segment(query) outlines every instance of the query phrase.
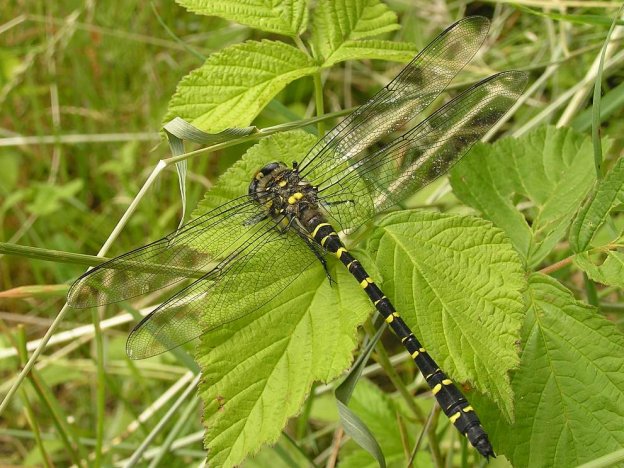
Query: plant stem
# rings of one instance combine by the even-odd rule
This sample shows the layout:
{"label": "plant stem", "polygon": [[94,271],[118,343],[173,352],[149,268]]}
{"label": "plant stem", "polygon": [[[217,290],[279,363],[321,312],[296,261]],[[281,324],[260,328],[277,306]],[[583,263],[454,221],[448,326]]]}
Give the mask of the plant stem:
{"label": "plant stem", "polygon": [[[378,343],[376,346],[376,352],[374,356],[375,360],[380,364],[395,387],[399,392],[417,419],[424,424],[425,420],[425,416],[416,404],[412,395],[406,387],[391,363],[385,350],[382,343]],[[374,334],[374,330],[370,330],[366,330],[370,335]],[[367,324],[365,323],[364,327],[367,328]]]}
{"label": "plant stem", "polygon": [[561,269],[569,264],[574,260],[575,256],[581,253],[589,253],[604,252],[618,249],[618,248],[622,247],[622,243],[612,243],[591,249],[584,252],[578,252],[555,263],[551,265],[544,267],[537,272],[544,274],[549,274]]}
{"label": "plant stem", "polygon": [[178,162],[201,154],[208,153],[245,143],[252,142],[273,134],[305,127],[311,124],[347,115],[355,109],[351,108],[335,112],[324,114],[324,115],[276,125],[259,130],[255,133],[212,145],[179,155],[162,160],[167,167]]}
{"label": "plant stem", "polygon": [[571,263],[572,263],[574,256],[569,256],[553,264],[547,266],[539,270],[540,271],[538,272],[543,274],[548,275],[563,268]]}
{"label": "plant stem", "polygon": [[[315,100],[317,115],[317,117],[322,117],[324,114],[323,88],[320,72],[313,73],[314,88]],[[324,136],[325,130],[323,121],[319,121],[317,125],[319,136],[320,139]]]}
{"label": "plant stem", "polygon": [[435,433],[437,425],[438,416],[440,411],[440,407],[436,404],[433,410],[433,417],[431,423],[428,428],[427,433],[428,439],[430,446],[433,460],[436,467],[440,468],[444,465],[443,458],[441,454],[439,444]]}
{"label": "plant stem", "polygon": [[90,255],[71,253],[28,246],[19,245],[10,243],[0,242],[0,254],[4,254],[42,260],[58,262],[59,263],[68,263],[89,266],[96,266],[109,260],[104,257],[98,257]]}
{"label": "plant stem", "polygon": [[100,317],[96,308],[92,312],[92,317],[95,333],[95,345],[97,370],[96,391],[96,436],[95,457],[94,466],[98,467],[102,466],[102,462],[104,430],[106,391],[106,384],[104,364],[104,351],[102,333],[100,326]]}

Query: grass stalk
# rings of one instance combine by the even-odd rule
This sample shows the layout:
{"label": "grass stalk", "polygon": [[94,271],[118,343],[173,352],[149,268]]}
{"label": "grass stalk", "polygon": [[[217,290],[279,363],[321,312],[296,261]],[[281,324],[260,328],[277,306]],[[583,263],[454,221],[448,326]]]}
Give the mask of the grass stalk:
{"label": "grass stalk", "polygon": [[[82,462],[83,458],[79,453],[81,446],[67,423],[67,418],[54,396],[43,380],[34,369],[28,377],[41,403],[47,410],[67,452],[74,465],[80,467],[84,466]],[[27,355],[25,345],[26,341],[24,327],[18,327],[17,342],[20,363],[23,365],[27,359]]]}
{"label": "grass stalk", "polygon": [[198,374],[161,419],[154,427],[129,459],[124,461],[124,467],[128,468],[136,465],[142,457],[144,453],[169,421],[177,414],[179,409],[182,405],[196,388],[202,375]]}
{"label": "grass stalk", "polygon": [[[44,446],[38,421],[25,389],[23,386],[20,393],[24,406],[26,419],[30,425],[35,442],[41,454],[41,458],[45,467],[48,468],[52,467],[52,462]],[[17,333],[15,342],[17,349],[22,350],[20,353],[20,362],[26,361],[23,358],[23,351],[25,348],[26,337],[24,328],[20,326]]]}
{"label": "grass stalk", "polygon": [[[316,109],[317,117],[321,118],[324,114],[324,105],[323,86],[320,71],[312,74],[314,85],[314,92]],[[318,134],[319,138],[323,137],[325,133],[325,129],[323,120],[319,120],[317,124]]]}
{"label": "grass stalk", "polygon": [[99,468],[102,464],[102,456],[104,432],[104,422],[106,418],[105,404],[106,400],[106,385],[104,361],[104,350],[102,332],[100,326],[100,317],[97,308],[92,309],[92,318],[95,334],[95,350],[96,354],[95,358],[97,370],[96,389],[96,436],[95,457],[94,466]]}

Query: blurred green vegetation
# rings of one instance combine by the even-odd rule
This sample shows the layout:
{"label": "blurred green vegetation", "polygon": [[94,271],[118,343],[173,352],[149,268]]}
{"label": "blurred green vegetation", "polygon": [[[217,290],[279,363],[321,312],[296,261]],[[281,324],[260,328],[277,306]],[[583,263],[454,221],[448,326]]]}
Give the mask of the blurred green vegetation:
{"label": "blurred green vegetation", "polygon": [[[170,1],[95,2],[91,1],[32,2],[17,0],[3,5],[0,25],[0,241],[73,253],[96,255],[158,161],[171,155],[160,133],[160,125],[178,81],[214,51],[245,40],[273,36],[216,18],[194,15]],[[570,4],[568,11],[581,16],[581,24],[537,16],[506,2],[430,2],[423,0],[390,0],[386,2],[398,14],[402,27],[387,38],[412,42],[420,49],[440,30],[462,15],[479,14],[494,18],[490,36],[483,50],[457,82],[465,84],[497,71],[514,68],[530,70],[532,82],[544,80],[501,133],[511,134],[526,125],[565,123],[589,134],[591,122],[591,85],[580,106],[567,117],[563,112],[570,99],[553,108],[553,103],[582,80],[597,56],[610,24],[582,20],[585,13],[610,19],[619,5],[613,2],[574,2],[548,0],[531,2],[530,7],[543,14]],[[154,426],[151,421],[127,433],[127,426],[144,408],[155,401],[192,366],[182,357],[168,354],[147,362],[134,363],[124,356],[124,341],[129,325],[106,330],[106,404],[104,465],[129,457]],[[14,345],[19,323],[24,325],[28,342],[41,337],[64,302],[64,286],[85,271],[84,265],[37,260],[22,256],[1,256],[0,261],[0,291],[36,285],[21,296],[0,297],[0,346],[7,349]],[[55,401],[61,418],[71,427],[84,450],[77,456],[92,455],[96,428],[96,364],[92,358],[92,343],[87,335],[58,345],[36,370]],[[30,382],[0,419],[0,465],[45,465],[37,445],[38,432],[29,424],[24,401],[30,401],[44,447],[55,464],[66,466],[72,459],[61,443],[49,409],[40,404]],[[142,202],[107,255],[117,255],[162,236],[176,227],[182,211],[176,171],[167,169]],[[402,64],[371,61],[343,63],[331,69],[324,87],[327,113],[362,103],[398,72]],[[624,68],[619,64],[604,74],[602,135],[613,140],[607,159],[619,154],[624,146]],[[253,123],[261,128],[314,115],[313,80],[305,78],[289,85]],[[187,195],[191,209],[220,174],[251,145],[246,144],[189,159]],[[186,433],[196,437],[166,461],[182,466],[203,459],[199,409],[189,418]],[[335,416],[327,427],[317,413],[312,415],[318,437],[307,438],[304,446],[317,456],[332,443],[326,427],[334,430]],[[5,395],[18,368],[18,359],[2,357],[0,395]],[[622,308],[617,289],[602,289],[600,298],[613,297],[612,318],[621,323]],[[283,438],[275,449],[285,461],[302,456]],[[91,322],[89,310],[71,316],[64,329]],[[578,278],[558,274],[578,296],[585,294]],[[265,467],[272,454],[260,453],[257,464]],[[155,421],[164,415],[167,407],[156,410]],[[533,120],[543,111],[549,111],[543,119]]]}

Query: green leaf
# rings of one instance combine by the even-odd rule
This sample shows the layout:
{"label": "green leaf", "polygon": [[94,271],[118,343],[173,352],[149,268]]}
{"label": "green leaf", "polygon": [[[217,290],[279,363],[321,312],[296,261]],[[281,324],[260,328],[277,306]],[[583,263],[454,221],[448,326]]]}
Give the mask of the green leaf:
{"label": "green leaf", "polygon": [[512,416],[512,393],[507,372],[518,365],[515,343],[518,338],[524,309],[521,292],[527,286],[520,260],[503,232],[484,220],[471,217],[461,217],[429,212],[401,211],[384,218],[368,243],[368,250],[376,253],[376,262],[382,275],[385,294],[391,298],[404,318],[444,370],[458,381],[471,380],[479,390],[492,396],[508,418]]}
{"label": "green leaf", "polygon": [[248,126],[273,97],[292,81],[315,72],[317,68],[312,59],[303,52],[282,42],[264,40],[260,42],[249,41],[229,47],[210,56],[201,67],[193,71],[181,80],[174,95],[171,100],[165,122],[171,121],[175,117],[181,117],[196,127],[206,132],[217,133],[227,128]]}
{"label": "green leaf", "polygon": [[[241,462],[247,455],[255,452],[264,444],[276,441],[289,418],[297,414],[315,380],[328,381],[334,379],[350,364],[357,341],[356,329],[373,307],[345,268],[332,261],[331,272],[338,285],[330,286],[322,267],[318,264],[301,275],[270,303],[242,318],[205,335],[200,339],[197,355],[204,377],[200,387],[200,395],[204,403],[205,442],[211,466],[230,466]],[[277,159],[287,161],[298,160],[315,140],[313,136],[300,131],[277,134],[263,140],[248,151],[243,158],[225,173],[200,205],[198,213],[246,192],[252,175],[262,166]],[[288,277],[289,272],[277,269],[262,274],[279,282]]]}
{"label": "green leaf", "polygon": [[564,236],[576,211],[595,181],[592,144],[590,138],[569,128],[541,127],[517,139],[505,138],[492,145],[480,144],[475,146],[470,157],[464,158],[451,173],[451,184],[456,195],[465,203],[480,211],[485,217],[504,230],[529,267],[535,267]]}
{"label": "green leaf", "polygon": [[[406,409],[393,400],[367,379],[361,379],[356,387],[351,402],[350,407],[370,430],[381,444],[388,466],[399,466],[404,467],[406,463],[405,453],[399,426],[398,415],[402,415],[407,413]],[[378,466],[374,459],[362,449],[356,449],[345,457],[341,457],[340,467],[357,468],[369,466],[373,468]],[[422,427],[410,422],[407,418],[403,418],[403,423],[407,429],[406,434],[408,439],[409,447],[413,447],[416,438]],[[431,460],[428,452],[420,452],[415,461],[415,467],[431,466]]]}
{"label": "green leaf", "polygon": [[598,231],[608,219],[611,212],[617,207],[624,203],[624,158],[620,158],[606,176],[597,186],[585,202],[575,218],[571,226],[569,239],[572,249],[576,252],[581,252],[587,250]]}
{"label": "green leaf", "polygon": [[[360,52],[354,42],[368,37],[376,36],[399,28],[396,14],[378,0],[319,0],[313,18],[311,43],[317,56],[325,62],[324,67],[342,60],[359,58],[358,52],[363,54],[360,58],[365,58],[366,45]],[[374,44],[369,43],[368,49],[376,49],[389,45],[386,41]],[[368,53],[377,56],[382,52],[379,50]]]}
{"label": "green leaf", "polygon": [[592,255],[589,253],[581,253],[576,255],[573,260],[576,266],[586,272],[589,278],[596,282],[603,284],[624,288],[624,253],[611,250],[607,250],[596,255]]}
{"label": "green leaf", "polygon": [[[197,356],[204,377],[200,386],[200,395],[204,403],[205,442],[211,466],[230,466],[241,462],[247,455],[256,451],[264,444],[275,442],[289,418],[298,413],[313,382],[319,380],[326,382],[336,378],[351,363],[353,350],[357,344],[356,328],[367,316],[371,308],[361,290],[343,266],[334,264],[332,275],[340,286],[331,288],[320,264],[306,271],[269,304],[237,321],[228,324],[202,337],[198,349]],[[265,274],[279,276],[284,273],[276,270]]]}
{"label": "green leaf", "polygon": [[591,306],[575,300],[571,292],[555,280],[540,274],[533,274],[529,280],[529,306],[522,332],[523,348],[520,367],[513,377],[512,383],[516,398],[516,419],[514,424],[508,424],[499,418],[490,432],[495,446],[509,458],[515,466],[574,466],[621,448],[624,443],[624,371],[624,338],[611,323],[598,314]]}
{"label": "green leaf", "polygon": [[268,467],[275,468],[283,468],[302,467],[310,465],[310,461],[303,452],[296,449],[292,442],[289,442],[283,435],[276,444],[272,446],[265,446],[255,455],[246,459],[242,465],[245,468],[264,468]]}
{"label": "green leaf", "polygon": [[378,441],[366,425],[353,411],[348,405],[354,391],[357,383],[360,379],[362,372],[373,350],[386,328],[386,324],[384,322],[378,329],[374,336],[370,338],[354,364],[343,381],[335,390],[336,403],[338,410],[341,423],[347,435],[376,460],[380,467],[386,468],[386,461],[384,455]]}
{"label": "green leaf", "polygon": [[413,59],[417,51],[415,44],[399,42],[371,39],[373,40],[360,40],[356,41],[350,40],[346,41],[333,53],[323,62],[323,67],[329,67],[341,61],[369,59],[375,59],[393,61],[406,63]]}
{"label": "green leaf", "polygon": [[290,36],[296,36],[300,34],[306,29],[308,12],[306,0],[221,0],[217,1],[205,0],[176,0],[180,5],[193,12],[199,14],[219,17],[265,31]]}
{"label": "green leaf", "polygon": [[[622,242],[622,230],[614,232],[612,225],[606,224],[612,212],[624,204],[624,158],[620,158],[604,179],[599,182],[590,196],[586,200],[573,222],[570,231],[570,245],[577,254],[574,258],[575,265],[587,273],[592,280],[603,284],[624,287],[624,253],[620,249],[624,246]],[[596,242],[600,246],[591,249]]]}

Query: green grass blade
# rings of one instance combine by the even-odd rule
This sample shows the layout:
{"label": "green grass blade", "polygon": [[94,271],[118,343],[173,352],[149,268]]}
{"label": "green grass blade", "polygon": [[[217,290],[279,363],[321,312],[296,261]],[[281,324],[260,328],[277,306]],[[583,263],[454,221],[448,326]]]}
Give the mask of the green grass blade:
{"label": "green grass blade", "polygon": [[618,11],[612,22],[604,42],[600,55],[600,61],[594,85],[592,113],[592,136],[594,151],[594,159],[597,179],[600,180],[602,177],[601,167],[602,163],[602,149],[600,136],[599,132],[600,128],[600,113],[601,87],[605,58],[607,48],[616,25],[618,22],[618,18],[624,10],[624,3]]}
{"label": "green grass blade", "polygon": [[105,405],[106,401],[106,371],[104,365],[104,359],[105,357],[102,332],[100,326],[100,318],[97,308],[92,309],[92,320],[95,332],[95,358],[97,369],[96,392],[96,436],[95,457],[94,466],[98,468],[102,465],[102,455],[104,432],[104,423],[106,419],[106,409]]}
{"label": "green grass blade", "polygon": [[380,326],[375,335],[371,338],[366,346],[344,380],[336,389],[335,393],[340,419],[346,433],[359,445],[376,459],[380,467],[386,467],[385,460],[383,453],[379,444],[371,432],[359,417],[348,408],[348,403],[364,368],[372,352],[386,327],[385,321],[382,326]]}
{"label": "green grass blade", "polygon": [[[85,457],[79,453],[81,448],[75,435],[67,423],[67,417],[53,394],[39,375],[37,371],[33,369],[29,376],[29,379],[41,403],[47,410],[66,450],[73,463],[80,467],[84,465],[80,461]],[[21,326],[18,332],[18,351],[21,365],[25,364],[27,360],[26,342],[24,329]]]}

